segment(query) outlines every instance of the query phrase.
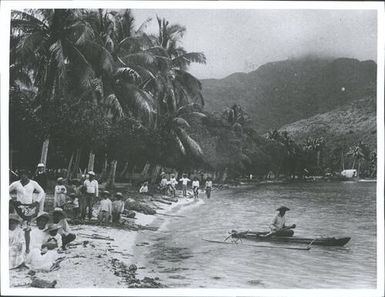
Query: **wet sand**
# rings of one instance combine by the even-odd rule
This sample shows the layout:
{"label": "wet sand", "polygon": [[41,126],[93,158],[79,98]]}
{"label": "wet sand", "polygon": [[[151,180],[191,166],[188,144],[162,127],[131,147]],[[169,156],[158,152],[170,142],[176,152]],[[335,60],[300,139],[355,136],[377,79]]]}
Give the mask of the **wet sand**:
{"label": "wet sand", "polygon": [[[115,227],[80,224],[71,226],[72,232],[78,236],[65,252],[59,255],[62,259],[55,270],[47,272],[43,271],[32,271],[27,268],[22,268],[10,270],[10,287],[30,287],[34,280],[38,279],[50,282],[56,281],[55,288],[125,288],[129,287],[150,288],[159,288],[164,287],[157,276],[148,277],[139,272],[145,268],[138,266],[134,252],[134,247],[149,245],[150,243],[136,242],[138,232],[154,232],[160,226],[151,226],[157,218],[166,218],[178,210],[189,204],[193,203],[194,199],[178,197],[178,201],[170,204],[153,200],[162,199],[160,195],[152,198],[148,198],[146,203],[156,208],[157,213],[153,215],[147,215],[137,212],[134,219],[127,219],[129,227],[132,223],[135,228]],[[92,238],[93,234],[109,237],[108,239]],[[149,226],[151,230],[146,230]]]}

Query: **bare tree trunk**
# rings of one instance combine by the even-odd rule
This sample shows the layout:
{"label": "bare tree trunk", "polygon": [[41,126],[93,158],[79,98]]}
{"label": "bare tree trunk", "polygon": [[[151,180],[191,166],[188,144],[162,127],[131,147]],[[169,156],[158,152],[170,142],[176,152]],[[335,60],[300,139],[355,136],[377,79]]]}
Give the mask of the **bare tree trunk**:
{"label": "bare tree trunk", "polygon": [[356,158],[354,158],[353,162],[352,169],[354,169],[356,161]]}
{"label": "bare tree trunk", "polygon": [[67,177],[66,175],[67,180],[72,178],[71,172],[74,156],[75,154],[74,151],[71,155],[71,156],[67,169]]}
{"label": "bare tree trunk", "polygon": [[227,177],[228,168],[226,167],[223,172],[221,177],[220,182],[223,183],[226,181]]}
{"label": "bare tree trunk", "polygon": [[120,172],[119,177],[123,177],[126,172],[128,168],[128,164],[130,163],[126,162],[125,163],[123,170]]}
{"label": "bare tree trunk", "polygon": [[78,173],[80,161],[81,155],[81,150],[82,152],[81,148],[78,148],[76,151],[75,164],[74,162],[73,172],[73,176],[74,174],[76,178]]}
{"label": "bare tree trunk", "polygon": [[152,173],[151,182],[153,184],[155,183],[158,177],[160,169],[161,169],[161,166],[159,165],[155,165],[154,169]]}
{"label": "bare tree trunk", "polygon": [[100,173],[100,178],[101,180],[105,180],[106,178],[108,166],[108,158],[107,154],[105,154],[103,167],[102,170],[101,175]]}
{"label": "bare tree trunk", "polygon": [[150,168],[150,163],[146,162],[146,163],[141,173],[142,176],[147,176],[148,174],[148,172]]}
{"label": "bare tree trunk", "polygon": [[360,171],[361,161],[359,158],[358,163],[357,176],[359,179],[360,175]]}
{"label": "bare tree trunk", "polygon": [[49,138],[48,138],[43,142],[42,147],[41,155],[40,162],[41,163],[43,163],[46,167],[47,165],[47,159],[49,144]]}
{"label": "bare tree trunk", "polygon": [[110,187],[114,188],[115,186],[116,169],[117,167],[117,160],[112,160],[110,164],[110,170],[109,179],[107,183],[109,186]]}
{"label": "bare tree trunk", "polygon": [[321,167],[320,166],[320,155],[321,153],[318,149],[317,154],[317,168]]}
{"label": "bare tree trunk", "polygon": [[91,150],[89,154],[89,158],[87,170],[90,171],[94,171],[94,167],[95,155],[92,150]]}

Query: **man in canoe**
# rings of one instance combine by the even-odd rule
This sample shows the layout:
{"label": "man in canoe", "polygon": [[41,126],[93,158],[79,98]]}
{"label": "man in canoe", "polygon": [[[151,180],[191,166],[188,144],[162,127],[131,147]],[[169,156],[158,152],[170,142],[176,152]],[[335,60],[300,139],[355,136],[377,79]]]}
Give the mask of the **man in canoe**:
{"label": "man in canoe", "polygon": [[286,226],[286,219],[285,215],[286,211],[291,210],[285,206],[282,206],[275,210],[279,211],[279,213],[275,216],[271,225],[270,226],[271,231],[265,235],[262,236],[265,237],[270,237],[274,235],[277,236],[286,236],[291,237],[294,233],[293,229],[297,226],[294,223],[290,226]]}

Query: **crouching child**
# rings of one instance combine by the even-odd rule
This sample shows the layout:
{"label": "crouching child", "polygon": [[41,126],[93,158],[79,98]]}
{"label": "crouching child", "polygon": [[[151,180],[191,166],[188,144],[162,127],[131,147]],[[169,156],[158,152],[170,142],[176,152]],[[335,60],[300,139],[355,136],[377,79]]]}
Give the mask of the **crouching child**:
{"label": "crouching child", "polygon": [[115,199],[116,198],[112,203],[112,223],[115,224],[119,224],[120,222],[121,214],[123,213],[124,209],[124,201],[122,201],[123,196],[121,192],[117,192],[115,195]]}

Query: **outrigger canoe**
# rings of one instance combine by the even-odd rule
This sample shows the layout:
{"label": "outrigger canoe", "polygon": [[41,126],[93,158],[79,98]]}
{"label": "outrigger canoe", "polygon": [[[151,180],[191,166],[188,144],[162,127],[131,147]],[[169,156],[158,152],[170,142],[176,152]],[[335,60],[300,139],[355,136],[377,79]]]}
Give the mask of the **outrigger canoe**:
{"label": "outrigger canoe", "polygon": [[317,245],[324,246],[343,246],[349,242],[351,238],[349,237],[344,237],[340,238],[330,237],[310,238],[291,236],[293,237],[287,236],[280,236],[262,237],[269,232],[254,232],[250,231],[240,232],[234,230],[230,233],[230,237],[237,239],[248,239],[256,241],[267,242],[290,243],[296,243]]}

